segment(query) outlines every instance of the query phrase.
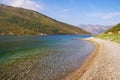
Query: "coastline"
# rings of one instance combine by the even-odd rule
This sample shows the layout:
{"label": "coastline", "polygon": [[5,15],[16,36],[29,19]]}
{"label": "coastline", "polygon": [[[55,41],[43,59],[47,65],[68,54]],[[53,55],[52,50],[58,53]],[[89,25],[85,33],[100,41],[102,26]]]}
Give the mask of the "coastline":
{"label": "coastline", "polygon": [[88,38],[87,39],[83,39],[90,42],[94,44],[95,45],[95,49],[93,51],[83,63],[81,67],[74,72],[63,79],[64,80],[79,80],[84,74],[88,69],[88,66],[92,65],[91,64],[91,63],[98,53],[99,48],[99,44],[97,44],[97,43],[93,41]]}
{"label": "coastline", "polygon": [[84,39],[91,42],[96,45],[96,47],[92,54],[88,57],[80,68],[72,74],[66,77],[64,80],[120,80],[120,64],[119,60],[120,62],[119,56],[120,58],[120,53],[119,48],[120,50],[120,44],[113,42],[100,39],[92,38],[87,38],[89,39]]}

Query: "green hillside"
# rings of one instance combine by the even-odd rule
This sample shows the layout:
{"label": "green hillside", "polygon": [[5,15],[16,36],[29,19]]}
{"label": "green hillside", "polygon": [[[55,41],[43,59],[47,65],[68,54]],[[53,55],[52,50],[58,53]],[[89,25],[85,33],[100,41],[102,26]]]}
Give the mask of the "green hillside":
{"label": "green hillside", "polygon": [[112,28],[105,32],[106,33],[110,34],[109,33],[113,34],[111,33],[116,34],[120,33],[120,23],[118,24]]}
{"label": "green hillside", "polygon": [[85,31],[72,25],[67,24],[62,22],[57,21],[54,19],[48,17],[42,14],[35,11],[26,9],[13,7],[0,4],[0,35],[33,35],[50,34],[87,34],[89,33]]}
{"label": "green hillside", "polygon": [[117,25],[110,29],[104,33],[97,36],[95,37],[107,40],[112,41],[119,43],[120,43],[120,24],[117,24]]}

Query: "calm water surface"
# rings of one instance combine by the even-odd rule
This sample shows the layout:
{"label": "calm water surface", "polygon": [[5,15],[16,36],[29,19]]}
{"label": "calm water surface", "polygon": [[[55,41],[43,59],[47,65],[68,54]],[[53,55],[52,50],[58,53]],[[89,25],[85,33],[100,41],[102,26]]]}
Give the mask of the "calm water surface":
{"label": "calm water surface", "polygon": [[57,35],[55,36],[0,36],[0,79],[7,79],[14,80],[12,79],[19,80],[60,80],[78,68],[79,68],[82,63],[93,50],[95,46],[92,44],[88,42],[81,40],[75,40],[75,38],[83,38],[92,37],[88,35],[67,35],[65,36],[61,35]]}

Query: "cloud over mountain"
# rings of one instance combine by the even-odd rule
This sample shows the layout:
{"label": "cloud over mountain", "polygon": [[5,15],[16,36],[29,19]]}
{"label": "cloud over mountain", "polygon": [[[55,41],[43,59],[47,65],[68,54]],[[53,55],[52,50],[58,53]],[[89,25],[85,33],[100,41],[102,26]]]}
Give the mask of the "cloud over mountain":
{"label": "cloud over mountain", "polygon": [[5,3],[11,6],[17,7],[21,7],[24,8],[38,11],[43,9],[43,8],[40,3],[38,3],[32,0],[3,0],[4,2]]}

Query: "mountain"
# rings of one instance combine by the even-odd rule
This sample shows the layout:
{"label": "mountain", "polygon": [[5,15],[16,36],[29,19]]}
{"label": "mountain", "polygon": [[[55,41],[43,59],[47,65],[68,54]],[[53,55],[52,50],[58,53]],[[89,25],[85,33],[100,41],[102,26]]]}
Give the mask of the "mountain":
{"label": "mountain", "polygon": [[84,30],[85,30],[92,33],[93,34],[99,34],[104,32],[112,27],[112,25],[107,26],[99,25],[95,25],[87,24],[89,25],[79,24],[81,25],[77,25]]}
{"label": "mountain", "polygon": [[119,43],[120,43],[120,23],[116,25],[102,34],[97,35],[96,37],[99,38],[107,40],[112,41]]}
{"label": "mountain", "polygon": [[10,6],[5,6],[7,5],[0,4],[0,35],[36,35],[51,34],[49,35],[54,34],[89,34],[89,33],[75,26],[61,22],[58,21],[47,16],[35,11],[21,8],[14,7]]}
{"label": "mountain", "polygon": [[120,34],[120,23],[118,24],[105,32],[105,33],[112,34]]}

